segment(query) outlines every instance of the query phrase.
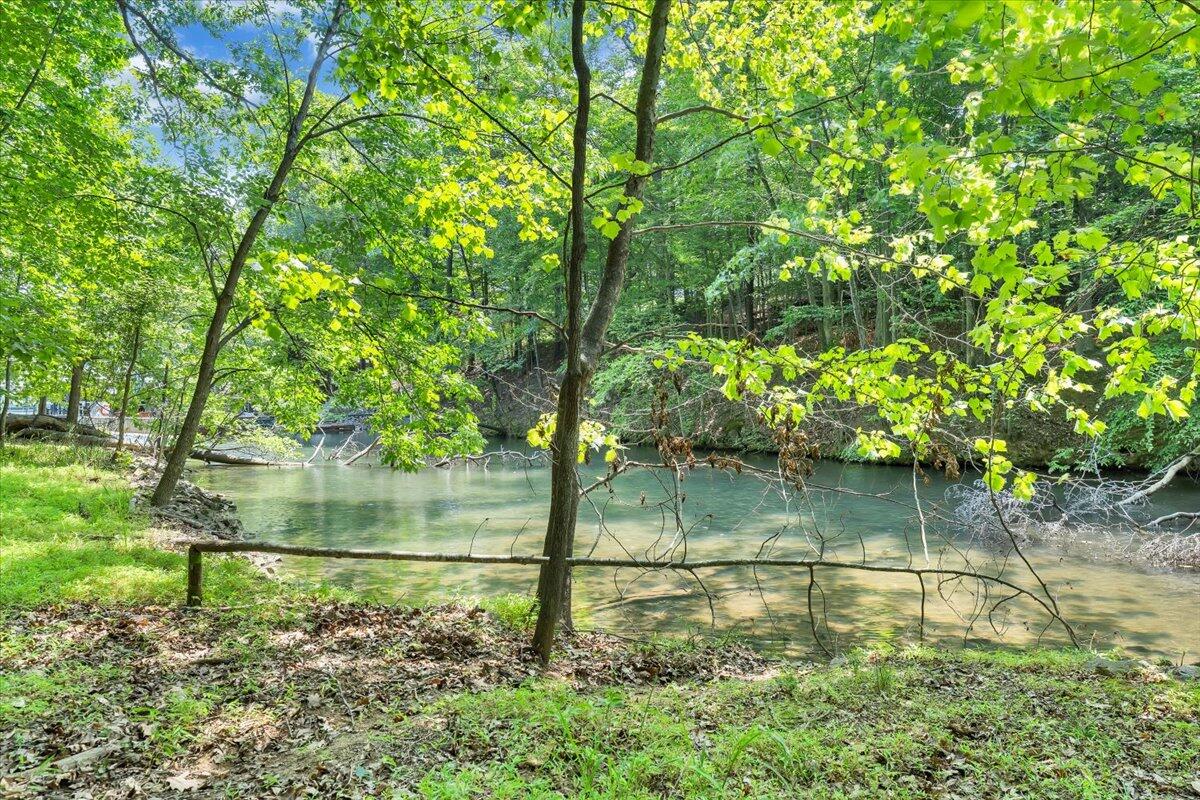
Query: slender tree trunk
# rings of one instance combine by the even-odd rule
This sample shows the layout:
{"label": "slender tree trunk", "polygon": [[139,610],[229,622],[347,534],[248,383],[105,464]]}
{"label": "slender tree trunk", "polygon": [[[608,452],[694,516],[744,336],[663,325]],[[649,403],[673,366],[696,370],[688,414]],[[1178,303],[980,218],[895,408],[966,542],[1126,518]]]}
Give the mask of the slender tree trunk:
{"label": "slender tree trunk", "polygon": [[159,466],[165,443],[166,431],[167,409],[169,399],[170,361],[164,365],[164,373],[158,418],[158,434],[154,449],[156,470]]}
{"label": "slender tree trunk", "polygon": [[746,320],[746,327],[748,332],[752,334],[756,333],[756,313],[754,297],[754,289],[755,285],[753,269],[751,269],[742,284],[741,288],[743,296],[743,307]]}
{"label": "slender tree trunk", "polygon": [[587,134],[590,114],[591,74],[584,51],[583,34],[586,0],[573,0],[571,19],[571,52],[577,87],[577,105],[573,133],[573,154],[570,219],[571,245],[565,278],[567,363],[558,397],[555,431],[552,440],[551,501],[543,553],[549,560],[540,568],[537,592],[539,611],[533,642],[541,662],[548,662],[553,645],[554,631],[563,613],[566,586],[569,579],[566,559],[570,554],[579,501],[576,467],[579,437],[579,412],[584,380],[580,349],[583,262],[586,256],[585,190]]}
{"label": "slender tree trunk", "polygon": [[[552,450],[551,503],[543,554],[549,559],[540,569],[538,589],[539,611],[533,644],[543,664],[549,661],[556,626],[565,613],[570,573],[566,561],[572,552],[580,494],[576,469],[579,438],[580,408],[590,377],[594,372],[624,285],[635,217],[627,219],[609,245],[596,296],[586,320],[580,328],[586,225],[584,220],[586,157],[591,73],[584,54],[583,33],[586,0],[573,0],[571,24],[572,59],[578,90],[573,146],[571,222],[571,250],[567,273],[567,366],[560,392]],[[636,104],[637,134],[635,157],[645,163],[652,163],[658,88],[670,0],[655,0],[650,16],[646,55]],[[647,177],[630,174],[623,191],[627,198],[641,199]]]}
{"label": "slender tree trunk", "polygon": [[0,403],[0,444],[4,441],[6,435],[12,378],[12,356],[6,356],[5,365],[3,391],[3,399]]}
{"label": "slender tree trunk", "polygon": [[963,353],[965,363],[969,366],[975,366],[977,359],[977,352],[970,340],[970,332],[976,324],[977,306],[975,298],[964,291],[962,301],[963,331]]}
{"label": "slender tree trunk", "polygon": [[820,279],[821,287],[821,304],[822,314],[820,322],[822,349],[829,349],[834,343],[833,311],[834,303],[833,280],[823,275]]}
{"label": "slender tree trunk", "polygon": [[[822,308],[817,298],[814,286],[814,282],[809,274],[805,273],[803,279],[804,283],[803,287],[808,306],[810,310],[814,310]],[[819,347],[823,351],[828,348],[828,343],[825,336],[825,331],[823,323],[820,319],[816,319],[815,330],[817,335]]]}
{"label": "slender tree trunk", "polygon": [[868,332],[866,324],[864,310],[860,301],[856,274],[853,270],[850,275],[849,283],[853,318],[858,339],[858,349],[864,349],[868,347]]}
{"label": "slender tree trunk", "polygon": [[84,372],[84,362],[80,360],[73,363],[71,374],[66,416],[67,424],[73,426],[78,424],[79,420]]}
{"label": "slender tree trunk", "polygon": [[891,325],[891,313],[890,300],[885,289],[880,285],[876,290],[876,318],[875,347],[884,347],[891,343],[892,338]]}
{"label": "slender tree trunk", "polygon": [[210,391],[223,336],[224,326],[233,304],[240,275],[250,252],[271,209],[279,197],[285,177],[296,154],[289,151],[285,153],[269,189],[264,195],[264,202],[259,207],[243,235],[231,263],[223,289],[218,297],[206,336],[200,360],[194,392],[173,448],[152,497],[152,506],[163,507],[170,501],[189,455],[193,448]]}
{"label": "slender tree trunk", "polygon": [[132,378],[141,343],[141,319],[135,323],[134,334],[130,357],[124,377],[118,419],[118,436],[114,456],[122,451],[124,444],[126,421]]}
{"label": "slender tree trunk", "polygon": [[342,2],[336,6],[309,73],[304,94],[295,114],[291,119],[283,152],[269,186],[241,238],[231,261],[224,285],[218,297],[206,335],[198,369],[195,388],[181,427],[151,500],[152,506],[163,507],[170,501],[193,447],[211,388],[218,354],[226,342],[224,327],[235,298],[240,275],[266,221],[280,197],[289,172],[305,141],[302,137],[303,127],[308,117],[319,74],[326,57],[331,39],[343,12]]}
{"label": "slender tree trunk", "polygon": [[43,416],[48,415],[48,398],[42,395],[39,399],[37,409],[37,414]]}

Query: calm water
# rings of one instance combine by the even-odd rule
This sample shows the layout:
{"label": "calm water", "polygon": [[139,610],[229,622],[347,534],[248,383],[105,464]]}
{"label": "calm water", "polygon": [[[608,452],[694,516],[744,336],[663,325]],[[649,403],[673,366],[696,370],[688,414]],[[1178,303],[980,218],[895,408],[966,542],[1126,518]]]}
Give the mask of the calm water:
{"label": "calm water", "polygon": [[[600,489],[581,508],[577,552],[608,556],[663,556],[672,544],[689,558],[752,557],[764,546],[776,557],[813,557],[822,546],[827,560],[924,565],[909,469],[821,463],[811,483],[850,489],[859,495],[816,490],[786,500],[759,479],[699,468],[685,476],[679,520],[687,533],[685,545],[679,537],[670,473],[644,471],[616,478],[612,493]],[[210,467],[197,469],[199,482],[234,498],[249,534],[263,540],[296,544],[451,552],[539,554],[548,499],[549,469],[509,463],[399,473],[364,460],[349,468],[323,463],[307,468]],[[757,580],[748,568],[705,570],[699,575],[707,592],[689,575],[589,568],[575,570],[575,602],[581,625],[635,635],[653,630],[677,633],[713,631],[736,631],[770,650],[799,656],[816,652],[809,617],[807,570],[759,569]],[[1024,552],[1057,596],[1061,609],[1082,639],[1146,655],[1200,655],[1200,575],[1108,563],[1087,556],[1086,547],[1030,546]],[[914,575],[818,569],[813,602],[822,639],[831,650],[884,639],[915,640],[920,606],[920,587]],[[284,559],[283,572],[413,601],[534,591],[535,567],[305,559]],[[974,585],[946,584],[941,590],[927,577],[926,639],[942,642],[1031,644],[1041,635],[1047,620],[1028,599],[1008,602],[989,621]],[[1031,589],[1036,583],[1008,547],[1000,547],[951,524],[937,525],[935,518],[948,483],[936,476],[921,489],[932,561],[945,567],[960,568],[966,563]],[[1162,512],[1200,508],[1200,490],[1192,485],[1161,492],[1154,507]],[[1064,642],[1060,629],[1052,627],[1041,640],[1049,645]],[[599,462],[585,469],[587,476],[599,477],[605,469]],[[653,451],[633,452],[635,460],[656,461]],[[884,494],[898,502],[864,496]],[[988,605],[1004,596],[994,590]],[[753,462],[771,468],[772,459]]]}

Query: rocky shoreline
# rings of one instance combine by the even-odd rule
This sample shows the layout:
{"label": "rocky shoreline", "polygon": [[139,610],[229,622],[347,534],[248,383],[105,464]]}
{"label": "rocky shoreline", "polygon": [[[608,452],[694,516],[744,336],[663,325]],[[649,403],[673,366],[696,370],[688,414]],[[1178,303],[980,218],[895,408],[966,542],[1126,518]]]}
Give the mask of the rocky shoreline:
{"label": "rocky shoreline", "polygon": [[170,504],[162,508],[150,506],[150,498],[161,473],[151,458],[137,457],[134,462],[129,478],[135,492],[132,503],[135,508],[144,508],[156,524],[189,534],[226,540],[245,538],[245,530],[238,516],[235,503],[224,496],[204,489],[186,479],[180,480]]}

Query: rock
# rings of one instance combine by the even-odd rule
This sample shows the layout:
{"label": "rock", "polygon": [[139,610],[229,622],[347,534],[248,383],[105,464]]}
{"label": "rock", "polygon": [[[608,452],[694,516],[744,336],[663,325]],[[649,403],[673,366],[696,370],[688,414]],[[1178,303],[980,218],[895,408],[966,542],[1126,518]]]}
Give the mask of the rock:
{"label": "rock", "polygon": [[146,507],[153,520],[188,532],[213,536],[222,539],[241,539],[246,532],[236,514],[236,504],[221,495],[206,491],[188,480],[180,480],[170,503],[165,508],[149,507],[149,498],[158,480],[158,473],[149,459],[140,459],[135,465],[131,480],[137,490],[134,501],[137,505]]}
{"label": "rock", "polygon": [[1183,680],[1200,680],[1200,664],[1192,664],[1188,665],[1183,665],[1176,667],[1173,671],[1176,676]]}
{"label": "rock", "polygon": [[1097,657],[1088,662],[1085,666],[1098,674],[1112,677],[1123,676],[1142,671],[1144,663],[1140,661],[1131,659],[1124,659],[1116,660]]}

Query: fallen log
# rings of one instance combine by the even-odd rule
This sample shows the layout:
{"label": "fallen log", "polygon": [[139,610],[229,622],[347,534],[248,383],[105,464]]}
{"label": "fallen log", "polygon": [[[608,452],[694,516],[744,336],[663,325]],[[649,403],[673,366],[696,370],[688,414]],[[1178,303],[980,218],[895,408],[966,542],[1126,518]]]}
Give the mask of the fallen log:
{"label": "fallen log", "polygon": [[[60,442],[85,446],[104,447],[116,447],[117,439],[106,434],[98,435],[32,427],[24,427],[12,435],[14,439]],[[143,446],[127,443],[125,448],[133,450],[144,450]]]}
{"label": "fallen log", "polygon": [[12,774],[11,777],[20,780],[28,779],[44,771],[49,770],[60,772],[67,772],[112,754],[123,748],[122,743],[107,743],[89,749],[25,771]]}
{"label": "fallen log", "polygon": [[309,465],[305,462],[295,461],[276,461],[247,456],[236,455],[228,451],[206,449],[204,450],[195,450],[190,454],[191,458],[209,463],[226,465],[245,466],[302,467]]}
{"label": "fallen log", "polygon": [[88,424],[81,423],[74,425],[69,424],[65,419],[42,414],[24,415],[10,414],[5,421],[5,432],[14,435],[26,430],[44,430],[62,433],[71,433],[101,437],[108,436],[107,432]]}
{"label": "fallen log", "polygon": [[[923,631],[925,616],[925,577],[940,581],[971,580],[1008,589],[1013,593],[1000,603],[1022,596],[1038,604],[1051,620],[1061,624],[1074,646],[1079,644],[1074,630],[1053,605],[1031,591],[1003,577],[970,570],[936,567],[919,567],[826,560],[822,558],[787,558],[754,556],[747,558],[716,558],[692,560],[591,557],[567,557],[566,564],[572,567],[631,568],[652,571],[666,570],[686,572],[695,577],[697,570],[774,567],[807,569],[811,594],[814,570],[818,568],[911,575],[918,580],[921,590],[921,627]],[[403,551],[386,551],[290,545],[251,541],[198,541],[189,544],[186,601],[188,607],[200,607],[203,601],[203,553],[265,553],[277,555],[348,559],[541,566],[549,561],[547,556]]]}
{"label": "fallen log", "polygon": [[[63,421],[53,417],[37,416],[23,418],[19,427],[9,426],[8,430],[15,439],[50,441],[87,446],[116,448],[118,439],[105,432],[91,426],[77,426],[73,430]],[[307,466],[306,462],[288,461],[276,461],[211,449],[195,450],[190,454],[191,458],[209,463],[239,466]],[[151,447],[126,441],[124,448],[133,452],[152,453]],[[47,427],[27,423],[31,420],[49,420],[58,424]]]}
{"label": "fallen log", "polygon": [[1179,472],[1189,467],[1196,458],[1200,457],[1200,447],[1172,462],[1162,471],[1161,475],[1144,487],[1118,502],[1117,506],[1124,506],[1132,504],[1148,497],[1171,483]]}

